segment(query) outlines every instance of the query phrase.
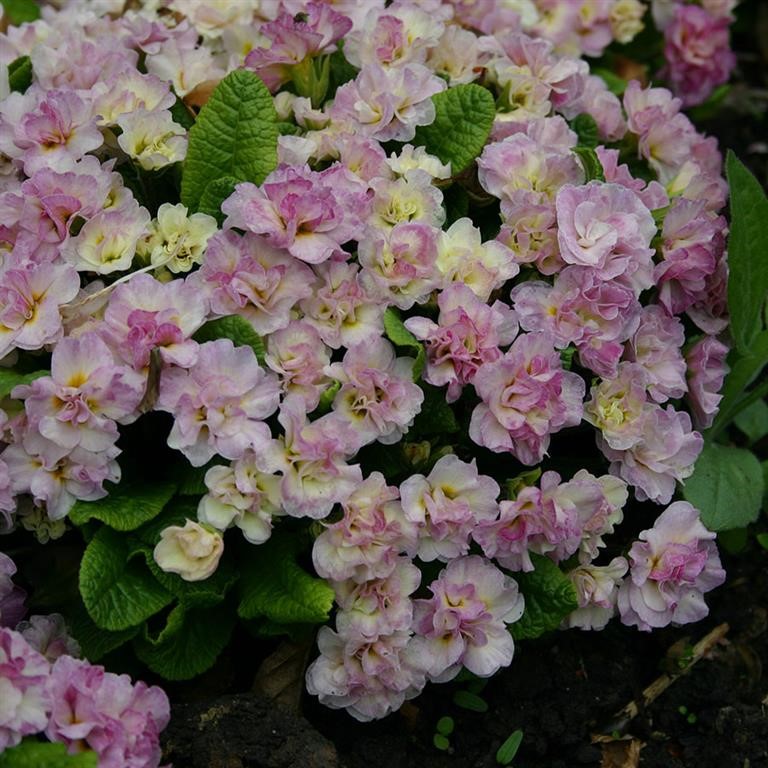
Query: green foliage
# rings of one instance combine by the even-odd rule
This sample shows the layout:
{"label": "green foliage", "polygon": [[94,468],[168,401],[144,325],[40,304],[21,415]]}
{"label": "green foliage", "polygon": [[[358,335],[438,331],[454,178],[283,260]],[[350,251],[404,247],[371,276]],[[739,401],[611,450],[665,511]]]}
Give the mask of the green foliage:
{"label": "green foliage", "polygon": [[263,616],[277,623],[321,623],[327,620],[333,603],[334,591],[324,580],[313,577],[298,564],[297,558],[302,542],[295,532],[277,530],[266,543],[248,550],[248,560],[241,562],[240,603],[237,611],[241,618],[251,619]]}
{"label": "green foliage", "polygon": [[50,371],[37,371],[25,374],[19,373],[12,369],[4,368],[0,368],[0,400],[8,397],[16,386],[29,384],[36,379],[45,376],[50,375]]}
{"label": "green foliage", "polygon": [[474,84],[461,84],[432,96],[437,116],[431,125],[418,127],[413,142],[414,146],[425,146],[428,152],[436,156],[444,163],[450,162],[453,175],[457,175],[466,169],[482,151],[492,128],[495,115],[495,106],[492,94],[484,87]]}
{"label": "green foliage", "polygon": [[530,554],[535,571],[515,573],[515,578],[525,599],[525,610],[522,618],[510,627],[515,639],[531,639],[558,628],[562,620],[578,606],[575,588],[572,583],[549,558],[535,554]]}
{"label": "green foliage", "polygon": [[455,725],[453,718],[448,716],[444,716],[439,719],[436,725],[436,729],[437,733],[447,736],[451,735],[454,731]]}
{"label": "green foliage", "polygon": [[421,409],[409,431],[409,438],[418,437],[426,435],[443,435],[455,433],[460,429],[452,409],[445,399],[445,393],[443,389],[423,383],[421,385],[424,392],[424,399]]}
{"label": "green foliage", "polygon": [[580,146],[593,149],[597,147],[600,142],[599,130],[595,119],[587,113],[581,113],[572,121],[571,126],[578,136]]}
{"label": "green foliage", "polygon": [[82,525],[91,519],[99,520],[117,531],[133,531],[157,516],[174,495],[176,488],[175,483],[165,482],[150,484],[138,482],[121,484],[110,490],[107,497],[94,501],[77,501],[68,515],[72,523]]}
{"label": "green foliage", "polygon": [[388,339],[396,346],[405,348],[415,354],[415,362],[413,370],[413,376],[414,380],[419,380],[424,367],[426,359],[424,347],[420,341],[406,328],[397,311],[390,307],[384,313],[383,321],[385,333]]}
{"label": "green foliage", "polygon": [[96,753],[89,750],[73,755],[68,754],[65,744],[57,743],[40,742],[33,739],[24,739],[19,745],[0,754],[0,768],[98,768],[98,758]]}
{"label": "green foliage", "polygon": [[592,68],[591,73],[602,78],[609,90],[611,92],[618,96],[622,96],[628,83],[626,80],[617,75],[611,70],[603,68]]}
{"label": "green foliage", "polygon": [[496,761],[498,765],[507,766],[511,764],[518,751],[523,739],[523,730],[517,729],[505,740],[496,753]]}
{"label": "green foliage", "polygon": [[9,86],[12,91],[23,93],[28,89],[32,82],[33,78],[33,71],[30,56],[22,56],[12,61],[8,66],[8,70]]}
{"label": "green foliage", "polygon": [[187,130],[190,130],[195,123],[195,119],[183,101],[177,96],[176,100],[170,108],[170,111],[174,122],[180,125]]}
{"label": "green foliage", "polygon": [[115,631],[124,630],[140,624],[170,603],[173,596],[148,571],[142,559],[135,557],[142,554],[141,548],[133,547],[134,539],[104,526],[95,535],[84,552],[80,568],[79,583],[82,599],[91,618],[100,628]]}
{"label": "green foliage", "polygon": [[738,351],[749,354],[753,343],[764,328],[762,312],[768,293],[768,231],[765,226],[768,219],[768,200],[759,182],[733,153],[728,152],[726,167],[730,193],[731,226],[728,245],[729,272],[728,293],[731,322],[730,329]]}
{"label": "green foliage", "polygon": [[92,662],[96,662],[108,653],[120,647],[135,637],[139,631],[140,627],[136,626],[117,631],[108,631],[97,626],[89,616],[84,606],[79,606],[76,610],[67,613],[67,625],[73,636],[79,642],[83,657]]}
{"label": "green foliage", "polygon": [[572,149],[578,157],[585,171],[585,181],[588,182],[594,180],[605,181],[605,177],[603,168],[598,156],[593,148],[585,146],[577,146]]}
{"label": "green foliage", "polygon": [[207,487],[204,481],[205,476],[208,470],[214,466],[225,463],[220,457],[216,457],[201,467],[192,467],[185,458],[180,466],[176,467],[171,474],[174,480],[178,484],[177,493],[181,496],[199,496],[207,493]]}
{"label": "green foliage", "polygon": [[435,748],[441,751],[446,751],[450,749],[450,742],[448,738],[444,735],[436,732],[433,736],[433,744]]}
{"label": "green foliage", "polygon": [[263,365],[266,349],[262,339],[247,320],[239,315],[230,315],[207,322],[194,334],[194,339],[200,343],[223,338],[229,339],[237,346],[248,346],[252,348],[259,362]]}
{"label": "green foliage", "polygon": [[469,691],[460,690],[455,692],[452,699],[454,704],[461,708],[480,713],[484,713],[488,711],[489,707],[486,701],[476,694]]}
{"label": "green foliage", "polygon": [[735,425],[747,436],[752,443],[756,442],[768,434],[768,403],[761,399],[755,401],[743,410],[738,413],[734,420]]}
{"label": "green foliage", "polygon": [[212,666],[229,641],[235,622],[235,616],[231,606],[225,604],[210,608],[187,609],[179,604],[169,613],[165,628],[154,638],[147,629],[133,642],[137,657],[156,673],[169,680],[188,680],[200,674]]}
{"label": "green foliage", "polygon": [[11,25],[18,26],[26,22],[33,22],[40,18],[40,9],[37,3],[33,0],[0,0],[4,13]]}
{"label": "green foliage", "polygon": [[277,166],[277,142],[278,136],[277,117],[271,96],[265,85],[254,73],[240,68],[228,74],[217,86],[190,131],[188,151],[184,163],[181,190],[181,201],[193,211],[197,210],[202,197],[211,182],[222,177],[229,177],[258,184]]}
{"label": "green foliage", "polygon": [[238,182],[237,178],[230,176],[224,176],[210,182],[206,187],[200,199],[198,210],[215,218],[221,227],[225,217],[221,210],[222,203],[233,193],[235,186]]}
{"label": "green foliage", "polygon": [[764,486],[764,480],[761,466],[754,454],[744,449],[707,442],[697,462],[693,475],[686,480],[683,489],[683,497],[700,510],[702,522],[711,530],[719,531],[742,527],[756,520],[762,506]]}

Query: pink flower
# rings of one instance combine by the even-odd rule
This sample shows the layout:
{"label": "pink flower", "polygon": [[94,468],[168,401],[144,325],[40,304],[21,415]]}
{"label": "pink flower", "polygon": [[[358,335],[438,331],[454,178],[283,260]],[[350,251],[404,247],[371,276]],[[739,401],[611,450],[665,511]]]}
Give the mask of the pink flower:
{"label": "pink flower", "polygon": [[523,615],[524,601],[515,582],[482,557],[475,555],[453,559],[430,586],[433,597],[414,601],[414,628],[417,633],[416,652],[430,679],[441,682],[452,679],[463,666],[479,677],[489,677],[511,663],[514,652],[514,642],[506,625],[516,621]]}
{"label": "pink flower", "polygon": [[702,103],[715,87],[728,81],[731,72],[736,63],[736,58],[729,46],[729,31],[730,19],[726,16],[717,16],[694,4],[677,3],[671,22],[664,31],[666,64],[663,74],[670,82],[673,90],[682,100],[685,107]]}
{"label": "pink flower", "polygon": [[217,453],[229,459],[241,458],[248,448],[259,454],[264,453],[271,444],[271,432],[264,420],[277,410],[280,394],[279,384],[274,374],[265,372],[258,363],[251,347],[234,346],[228,338],[200,344],[197,363],[189,370],[170,368],[162,373],[156,409],[174,414],[175,421],[168,438],[168,445],[181,451],[194,466],[202,466]]}
{"label": "pink flower", "polygon": [[470,463],[461,462],[453,453],[439,459],[428,476],[414,475],[402,483],[400,490],[404,514],[407,520],[418,526],[418,557],[425,562],[436,560],[447,562],[468,552],[470,535],[476,524],[495,518],[498,508],[499,486],[492,478],[479,474],[474,460]]}
{"label": "pink flower", "polygon": [[629,553],[630,577],[623,582],[618,595],[618,604],[622,623],[647,631],[673,623],[677,625],[699,621],[709,613],[702,595],[722,584],[725,578],[714,540],[716,534],[707,530],[701,522],[698,511],[688,502],[675,502],[661,514],[652,528],[641,532]]}
{"label": "pink flower", "polygon": [[205,259],[199,271],[188,279],[209,298],[212,313],[217,316],[240,315],[250,322],[258,333],[265,335],[288,325],[294,305],[312,294],[313,274],[308,267],[284,252],[267,244],[262,238],[249,234],[242,237],[230,229],[215,233],[208,242]]}
{"label": "pink flower", "polygon": [[0,752],[21,743],[22,737],[43,731],[48,723],[48,714],[51,704],[51,694],[47,686],[50,669],[49,662],[28,644],[21,634],[4,627],[0,627],[0,719]]}
{"label": "pink flower", "polygon": [[532,466],[541,461],[548,447],[550,434],[580,423],[583,411],[582,401],[585,393],[585,383],[577,374],[564,371],[559,355],[554,348],[554,340],[549,334],[538,332],[520,335],[504,356],[497,361],[483,364],[475,375],[474,386],[482,401],[473,411],[469,431],[471,439],[476,443],[496,452],[510,452],[524,464]]}
{"label": "pink flower", "polygon": [[19,623],[16,629],[33,648],[44,656],[49,663],[55,662],[57,658],[67,655],[76,657],[80,655],[80,647],[78,643],[69,633],[64,618],[61,614],[54,613],[49,615],[33,615],[27,620]]}
{"label": "pink flower", "polygon": [[477,370],[484,362],[491,362],[502,356],[499,346],[509,345],[517,334],[518,328],[516,316],[508,306],[498,300],[490,306],[479,300],[471,289],[460,283],[452,283],[438,295],[438,305],[440,312],[436,323],[424,317],[414,317],[405,321],[405,326],[419,339],[427,342],[427,365],[424,377],[427,382],[438,387],[448,385],[446,400],[451,403],[458,399],[464,386],[472,381]]}
{"label": "pink flower", "polygon": [[362,223],[367,214],[368,194],[366,184],[338,164],[322,172],[314,172],[307,167],[301,168],[283,166],[271,173],[260,187],[247,183],[238,184],[232,196],[222,204],[222,211],[228,215],[224,227],[236,227],[265,236],[268,243],[279,248],[285,248],[295,257],[311,264],[323,262],[333,256],[344,256],[341,246],[348,241],[360,238]]}
{"label": "pink flower", "polygon": [[146,686],[142,681],[132,684],[128,676],[105,672],[103,668],[62,655],[52,666],[50,684],[52,712],[45,734],[50,740],[65,743],[73,751],[83,745],[97,752],[102,768],[157,768],[161,758],[159,734],[168,723],[170,715],[168,698],[160,688]]}
{"label": "pink flower", "polygon": [[335,422],[343,425],[343,429],[355,433],[355,446],[360,447],[374,440],[387,444],[395,443],[407,432],[421,408],[424,396],[420,387],[413,382],[413,370],[414,360],[410,358],[397,358],[394,347],[386,339],[379,337],[365,344],[359,344],[349,348],[345,354],[342,362],[329,365],[325,370],[328,375],[340,382],[341,386],[333,401],[333,412],[329,417]]}
{"label": "pink flower", "polygon": [[726,360],[729,348],[713,336],[705,336],[694,344],[686,353],[686,362],[688,370],[688,402],[691,409],[695,426],[699,429],[705,429],[711,426],[719,409],[719,404],[722,399],[721,391],[725,377],[729,370]]}
{"label": "pink flower", "polygon": [[629,567],[625,557],[616,557],[607,566],[580,565],[566,574],[575,587],[579,607],[567,616],[562,625],[568,628],[578,627],[583,630],[602,630],[615,614],[619,587]]}
{"label": "pink flower", "polygon": [[387,486],[382,473],[374,472],[361,483],[342,504],[343,519],[331,524],[315,539],[312,556],[315,568],[320,576],[337,581],[352,579],[358,583],[387,577],[395,568],[400,552],[413,556],[416,551],[417,532],[415,524],[405,517],[400,501],[400,495],[396,487]]}

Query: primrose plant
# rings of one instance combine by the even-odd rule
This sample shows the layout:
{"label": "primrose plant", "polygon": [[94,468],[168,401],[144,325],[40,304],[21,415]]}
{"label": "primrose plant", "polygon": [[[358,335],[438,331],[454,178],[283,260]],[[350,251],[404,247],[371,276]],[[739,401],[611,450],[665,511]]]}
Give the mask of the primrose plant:
{"label": "primrose plant", "polygon": [[[92,665],[127,655],[167,680],[191,679],[213,666],[236,630],[267,637],[317,634],[317,653],[305,673],[308,693],[360,720],[380,719],[433,683],[452,681],[463,669],[485,679],[514,662],[515,643],[560,628],[601,629],[613,618],[641,630],[696,621],[707,614],[705,595],[724,580],[713,532],[742,525],[704,491],[696,461],[736,450],[714,441],[729,346],[740,351],[723,402],[731,416],[760,395],[741,393],[758,375],[745,350],[764,343],[760,314],[767,273],[749,272],[744,225],[735,218],[730,283],[748,292],[734,303],[734,335],[729,331],[726,193],[720,153],[681,110],[726,77],[729,3],[675,4],[667,22],[668,82],[686,96],[591,68],[582,57],[624,50],[651,19],[637,0],[608,0],[595,15],[580,12],[592,3],[409,0],[326,3],[186,0],[132,4],[72,0],[39,10],[30,2],[15,2],[0,56],[0,201],[3,249],[0,265],[0,516],[10,543],[49,547],[56,574],[15,559],[30,595],[55,580],[69,634],[89,661],[75,660],[74,644],[54,661],[41,650],[40,627],[21,628],[24,609],[8,563],[0,578],[0,669],[14,669],[0,683],[0,749],[38,732],[74,751],[86,744],[104,765],[156,766],[168,702],[160,692]],[[75,723],[60,707],[75,696],[92,715]],[[732,180],[749,188],[751,177],[732,159]],[[700,47],[707,24],[719,30],[708,51]]]}

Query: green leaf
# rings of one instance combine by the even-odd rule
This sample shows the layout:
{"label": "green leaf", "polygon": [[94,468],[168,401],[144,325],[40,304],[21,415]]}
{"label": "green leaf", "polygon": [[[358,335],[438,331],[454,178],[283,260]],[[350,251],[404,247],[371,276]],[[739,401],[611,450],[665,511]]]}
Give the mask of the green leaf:
{"label": "green leaf", "polygon": [[258,184],[277,166],[277,141],[278,137],[277,118],[271,95],[262,81],[254,73],[241,68],[230,73],[220,82],[199,114],[194,126],[190,130],[187,154],[184,164],[180,200],[191,210],[197,210],[201,198],[211,181],[224,177],[232,177],[240,181],[248,181]]}
{"label": "green leaf", "polygon": [[448,738],[444,735],[436,732],[433,736],[433,744],[435,748],[442,751],[447,751],[450,747],[450,742]]}
{"label": "green leaf", "polygon": [[571,122],[571,127],[576,133],[579,139],[579,145],[583,147],[594,149],[600,143],[600,139],[598,126],[594,118],[589,113],[581,113]]}
{"label": "green leaf", "polygon": [[67,748],[64,744],[58,743],[41,742],[33,739],[25,739],[17,746],[7,750],[0,755],[0,768],[98,768],[98,757],[96,753],[90,750],[72,755],[67,754]]}
{"label": "green leaf", "polygon": [[24,23],[36,21],[41,15],[39,5],[33,0],[0,0],[0,4],[3,7],[4,15],[9,21],[11,25],[18,26]]}
{"label": "green leaf", "polygon": [[420,341],[405,327],[397,311],[390,307],[385,312],[383,318],[383,323],[386,336],[394,345],[407,348],[415,352],[415,362],[413,370],[413,376],[414,380],[419,380],[424,367],[426,359],[424,347]]}
{"label": "green leaf", "polygon": [[734,420],[735,425],[747,436],[752,443],[756,442],[768,434],[768,404],[763,400],[757,400],[738,413]]}
{"label": "green leaf", "polygon": [[618,96],[622,96],[626,89],[628,82],[610,70],[602,68],[592,68],[591,70],[592,74],[601,77],[608,87],[609,91]]}
{"label": "green leaf", "polygon": [[192,467],[184,458],[182,464],[176,467],[172,470],[171,475],[178,484],[177,493],[181,496],[200,496],[206,494],[208,491],[204,481],[207,471],[214,466],[226,463],[220,457],[216,457],[201,467]]}
{"label": "green leaf", "polygon": [[453,718],[448,716],[444,716],[439,719],[437,723],[436,728],[437,733],[441,734],[445,736],[452,734],[455,728],[455,724]]}
{"label": "green leaf", "polygon": [[84,606],[79,606],[76,610],[67,614],[67,625],[72,635],[80,645],[83,657],[92,662],[96,662],[108,653],[120,647],[137,635],[140,627],[136,626],[121,631],[108,631],[97,626],[89,616]]}
{"label": "green leaf", "polygon": [[575,146],[573,151],[578,157],[584,169],[587,182],[594,180],[605,181],[604,171],[601,163],[594,149],[586,146]]}
{"label": "green leaf", "polygon": [[756,520],[762,505],[764,485],[764,479],[760,463],[753,453],[745,449],[711,443],[706,443],[696,463],[693,474],[684,482],[683,497],[700,511],[702,521],[710,530],[719,531],[743,527]]}
{"label": "green leaf", "polygon": [[36,371],[31,373],[23,374],[17,372],[11,369],[4,368],[0,368],[0,400],[8,397],[14,388],[19,385],[27,385],[36,379],[41,377],[50,375],[50,371]]}
{"label": "green leaf", "polygon": [[224,176],[210,182],[206,187],[200,199],[198,211],[214,217],[221,227],[225,217],[221,210],[221,205],[233,192],[238,179],[230,176]]}
{"label": "green leaf", "polygon": [[228,643],[236,620],[231,606],[225,604],[210,608],[189,610],[177,605],[169,614],[167,624],[158,637],[154,638],[145,630],[134,642],[134,649],[138,658],[153,671],[168,680],[188,680],[211,668]]}
{"label": "green leaf", "polygon": [[299,566],[296,559],[301,543],[294,532],[276,531],[266,543],[250,549],[251,555],[248,561],[241,563],[240,602],[237,613],[245,620],[263,616],[277,623],[321,623],[327,620],[333,603],[334,591],[324,580],[313,577]]}
{"label": "green leaf", "polygon": [[525,611],[520,620],[510,626],[514,639],[531,639],[558,628],[563,618],[579,606],[574,585],[549,558],[535,554],[530,554],[535,571],[514,573],[514,577],[525,599]]}
{"label": "green leaf", "polygon": [[180,125],[187,130],[190,130],[195,123],[195,119],[183,101],[177,96],[176,100],[170,108],[171,115],[174,122]]}
{"label": "green leaf", "polygon": [[515,757],[523,740],[523,730],[517,729],[505,740],[496,753],[496,763],[503,766],[509,766]]}
{"label": "green leaf", "polygon": [[33,71],[30,56],[22,56],[11,62],[8,66],[9,88],[13,91],[24,93],[28,89],[32,82],[33,78]]}
{"label": "green leaf", "polygon": [[758,543],[763,549],[768,550],[768,533],[759,533],[756,537]]}
{"label": "green leaf", "polygon": [[238,315],[230,315],[207,322],[195,333],[193,338],[200,343],[223,338],[229,339],[237,346],[249,346],[254,352],[259,362],[263,365],[266,349],[262,339],[246,319]]}
{"label": "green leaf", "polygon": [[458,432],[459,428],[452,407],[445,401],[445,393],[443,389],[423,383],[420,385],[424,392],[424,399],[421,409],[408,433],[410,438],[426,435],[438,435]]}
{"label": "green leaf", "polygon": [[172,599],[171,593],[159,584],[146,567],[142,560],[132,559],[132,538],[105,526],[98,531],[84,552],[80,569],[79,581],[81,596],[90,616],[99,627],[113,631],[123,630],[140,624],[170,603]]}
{"label": "green leaf", "polygon": [[729,269],[728,294],[731,324],[730,329],[738,350],[749,354],[752,343],[762,329],[762,309],[768,294],[768,230],[765,225],[768,220],[768,201],[760,183],[733,153],[729,150],[726,163],[727,176],[730,190],[731,227],[728,242],[728,255]]}
{"label": "green leaf", "polygon": [[280,135],[302,135],[302,130],[299,126],[294,123],[289,122],[285,121],[278,121],[276,124]]}
{"label": "green leaf", "polygon": [[729,530],[718,532],[717,540],[718,546],[725,550],[730,554],[735,555],[741,552],[746,548],[748,541],[748,532],[747,528],[737,528]]}
{"label": "green leaf", "polygon": [[495,103],[489,90],[476,84],[462,84],[448,89],[432,97],[436,112],[435,120],[430,125],[417,127],[413,142],[414,146],[425,146],[428,152],[436,156],[444,163],[451,162],[451,171],[454,176],[465,170],[482,151],[488,139],[495,116]]}
{"label": "green leaf", "polygon": [[149,484],[135,482],[118,485],[105,498],[92,502],[77,501],[68,516],[75,525],[82,525],[91,519],[100,520],[113,529],[120,531],[131,531],[138,528],[159,514],[175,493],[176,485],[170,482],[164,482]]}
{"label": "green leaf", "polygon": [[489,708],[487,702],[479,696],[468,691],[461,690],[455,692],[453,696],[453,703],[457,706],[461,708],[480,713],[487,712]]}

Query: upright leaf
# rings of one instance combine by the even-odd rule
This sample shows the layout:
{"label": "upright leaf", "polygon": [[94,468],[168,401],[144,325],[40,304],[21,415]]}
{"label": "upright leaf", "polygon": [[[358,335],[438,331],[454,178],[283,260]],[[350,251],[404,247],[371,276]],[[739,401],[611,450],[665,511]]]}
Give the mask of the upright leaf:
{"label": "upright leaf", "polygon": [[139,625],[118,631],[108,631],[97,626],[90,617],[82,604],[74,610],[66,613],[67,625],[73,636],[80,645],[82,656],[92,662],[96,662],[108,653],[120,647],[132,639],[139,632]]}
{"label": "upright leaf", "polygon": [[201,343],[222,338],[230,339],[237,346],[248,346],[252,348],[259,362],[263,364],[266,350],[263,340],[246,319],[239,315],[231,315],[206,322],[194,335],[194,339]]}
{"label": "upright leaf", "polygon": [[300,544],[296,537],[288,532],[281,531],[273,534],[272,538],[264,544],[249,549],[250,559],[241,564],[241,600],[237,611],[243,619],[263,617],[278,623],[321,623],[327,620],[334,598],[334,591],[324,580],[313,577],[298,564],[296,558]]}
{"label": "upright leaf", "polygon": [[578,157],[584,169],[587,182],[594,180],[605,181],[604,170],[597,154],[593,148],[585,146],[575,146],[573,151]]}
{"label": "upright leaf", "polygon": [[228,176],[224,176],[210,182],[206,187],[200,199],[198,210],[215,218],[221,227],[225,217],[221,210],[222,203],[233,193],[235,186],[239,180],[234,177]]}
{"label": "upright leaf", "polygon": [[702,522],[711,530],[718,531],[743,527],[757,519],[762,505],[764,488],[764,480],[761,465],[753,453],[744,449],[707,442],[696,463],[693,475],[686,480],[683,489],[683,497],[701,511]]}
{"label": "upright leaf", "polygon": [[420,377],[426,361],[424,347],[414,335],[406,328],[397,312],[393,308],[389,308],[385,311],[383,319],[384,329],[387,337],[394,345],[406,348],[412,350],[415,354],[415,362],[413,370],[413,379],[417,381]]}
{"label": "upright leaf", "polygon": [[8,70],[9,86],[12,91],[23,93],[28,89],[32,82],[33,78],[33,71],[30,56],[22,56],[11,62],[8,66]]}
{"label": "upright leaf", "polygon": [[515,573],[514,577],[525,599],[525,610],[521,619],[510,627],[515,639],[531,639],[558,628],[562,620],[578,606],[575,588],[573,584],[548,557],[532,554],[531,558],[534,564],[535,570],[527,573],[523,572]]}
{"label": "upright leaf", "polygon": [[600,143],[599,128],[594,118],[589,113],[580,113],[573,121],[571,126],[578,136],[579,141],[579,145],[594,149]]}
{"label": "upright leaf", "polygon": [[99,627],[112,631],[124,630],[142,623],[171,602],[172,594],[162,587],[147,569],[143,559],[132,557],[130,537],[103,526],[90,542],[83,555],[79,578],[81,596],[90,616]]}
{"label": "upright leaf", "polygon": [[448,89],[433,96],[436,113],[435,120],[430,125],[418,127],[412,143],[416,146],[424,145],[428,152],[436,156],[444,163],[451,162],[451,171],[455,176],[465,170],[482,151],[490,134],[496,112],[493,97],[487,89],[475,84],[462,84]]}
{"label": "upright leaf", "polygon": [[728,293],[731,322],[731,333],[740,351],[749,353],[752,343],[763,328],[762,309],[768,294],[768,230],[765,225],[768,220],[768,200],[759,182],[733,153],[729,151],[726,164],[730,193],[731,226],[728,247],[729,274]]}
{"label": "upright leaf", "polygon": [[181,201],[192,210],[197,210],[201,198],[210,182],[223,177],[229,177],[258,184],[277,166],[277,142],[278,136],[277,117],[270,93],[258,76],[248,70],[240,69],[230,73],[218,84],[190,131],[188,151],[184,164],[181,191]]}
{"label": "upright leaf", "polygon": [[158,515],[173,496],[177,486],[170,482],[163,482],[150,484],[135,482],[122,484],[111,490],[108,496],[100,500],[88,502],[82,501],[76,502],[69,514],[70,520],[77,525],[82,525],[90,519],[97,519],[114,529],[120,531],[133,531]]}

